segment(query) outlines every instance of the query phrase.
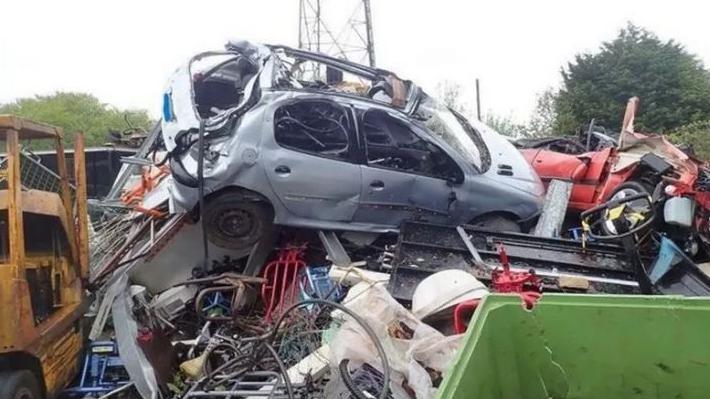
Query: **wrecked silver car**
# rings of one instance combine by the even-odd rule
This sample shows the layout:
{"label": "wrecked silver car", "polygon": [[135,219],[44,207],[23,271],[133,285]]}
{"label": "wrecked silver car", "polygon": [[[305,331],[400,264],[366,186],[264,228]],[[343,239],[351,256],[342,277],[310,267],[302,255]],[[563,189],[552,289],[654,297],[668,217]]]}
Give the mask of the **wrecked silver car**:
{"label": "wrecked silver car", "polygon": [[254,244],[273,224],[322,229],[373,232],[395,231],[404,219],[451,224],[471,223],[499,230],[518,230],[537,216],[544,196],[543,186],[534,171],[515,148],[494,131],[480,123],[470,121],[434,100],[413,83],[401,79],[391,72],[288,47],[230,42],[224,51],[198,54],[174,73],[164,93],[162,135],[171,165],[170,212],[191,212],[199,205],[201,181],[204,189],[204,215],[210,241],[225,247],[245,247]]}

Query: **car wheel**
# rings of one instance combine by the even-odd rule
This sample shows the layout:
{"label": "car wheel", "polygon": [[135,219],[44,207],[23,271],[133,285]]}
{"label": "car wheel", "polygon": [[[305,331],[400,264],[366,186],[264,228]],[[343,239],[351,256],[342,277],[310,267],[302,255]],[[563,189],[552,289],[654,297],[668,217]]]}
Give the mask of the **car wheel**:
{"label": "car wheel", "polygon": [[[633,181],[628,181],[617,187],[607,201],[618,200],[641,194],[650,194],[650,190],[646,186],[639,182]],[[627,204],[633,211],[643,214],[648,213],[648,204],[645,200],[641,200],[633,201]],[[617,231],[612,222],[604,222],[602,225],[603,230],[606,235],[616,235]],[[635,222],[628,225],[629,229],[632,229],[638,224]]]}
{"label": "car wheel", "polygon": [[470,225],[494,231],[507,232],[521,232],[521,228],[516,221],[508,217],[500,215],[484,215],[473,220]]}
{"label": "car wheel", "polygon": [[0,373],[0,398],[7,399],[41,399],[41,391],[39,383],[31,371],[24,370],[19,371],[7,372]]}
{"label": "car wheel", "polygon": [[264,236],[273,230],[273,214],[269,205],[263,202],[246,200],[240,193],[230,193],[220,195],[206,202],[204,216],[207,235],[209,241],[218,246],[224,248],[237,250],[250,248]]}

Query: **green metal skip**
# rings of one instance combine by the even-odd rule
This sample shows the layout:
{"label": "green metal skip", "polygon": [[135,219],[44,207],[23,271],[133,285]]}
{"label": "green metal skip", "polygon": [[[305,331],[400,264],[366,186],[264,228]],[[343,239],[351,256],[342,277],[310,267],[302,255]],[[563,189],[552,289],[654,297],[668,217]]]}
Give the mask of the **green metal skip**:
{"label": "green metal skip", "polygon": [[446,375],[439,391],[439,398],[504,399],[608,399],[625,398],[652,399],[664,398],[681,399],[710,398],[710,299],[661,296],[626,296],[545,294],[532,310],[524,309],[518,296],[494,294],[486,297],[474,315],[458,356]]}

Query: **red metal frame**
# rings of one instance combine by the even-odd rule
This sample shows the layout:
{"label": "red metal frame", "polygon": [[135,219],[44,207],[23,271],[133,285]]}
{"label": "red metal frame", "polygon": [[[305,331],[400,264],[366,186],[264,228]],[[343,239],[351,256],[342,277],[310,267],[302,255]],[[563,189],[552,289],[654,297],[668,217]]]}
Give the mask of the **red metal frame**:
{"label": "red metal frame", "polygon": [[460,334],[465,333],[468,326],[470,320],[473,314],[481,301],[480,299],[475,299],[462,302],[457,305],[454,310],[454,330],[456,334]]}
{"label": "red metal frame", "polygon": [[503,244],[498,244],[498,252],[503,269],[497,269],[492,272],[492,284],[495,291],[501,293],[518,293],[527,309],[531,309],[541,296],[541,281],[532,270],[529,272],[515,272],[511,271],[508,257]]}
{"label": "red metal frame", "polygon": [[[532,271],[528,272],[515,272],[511,271],[508,256],[503,245],[499,244],[497,249],[502,267],[502,269],[497,269],[492,272],[492,286],[495,291],[499,293],[517,293],[521,298],[526,309],[532,309],[533,307],[542,296],[541,289],[541,281]],[[459,303],[454,309],[454,330],[456,334],[464,333],[473,314],[480,303],[482,299],[474,299]]]}
{"label": "red metal frame", "polygon": [[266,321],[271,321],[279,312],[298,300],[299,288],[299,275],[302,269],[306,267],[304,257],[305,245],[303,246],[290,246],[280,250],[278,257],[264,267],[263,276],[266,280],[261,289],[262,302],[264,303],[265,316],[264,317]]}

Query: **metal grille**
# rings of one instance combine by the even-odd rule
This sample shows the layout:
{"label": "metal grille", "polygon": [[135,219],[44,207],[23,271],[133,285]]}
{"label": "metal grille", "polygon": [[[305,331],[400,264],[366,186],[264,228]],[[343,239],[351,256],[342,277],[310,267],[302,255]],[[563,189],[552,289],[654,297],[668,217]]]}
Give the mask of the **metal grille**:
{"label": "metal grille", "polygon": [[132,219],[128,217],[128,210],[112,209],[113,212],[106,212],[103,220],[99,222],[91,223],[90,236],[90,270],[92,275],[96,268],[105,264],[124,244],[130,233],[131,228],[134,224]]}
{"label": "metal grille", "polygon": [[[20,152],[20,171],[22,187],[26,189],[32,189],[44,191],[53,192],[60,194],[61,190],[60,177],[53,171],[40,163],[41,162],[25,152]],[[7,189],[7,157],[3,157],[0,161],[0,189]],[[74,186],[70,185],[71,197],[75,198]]]}

